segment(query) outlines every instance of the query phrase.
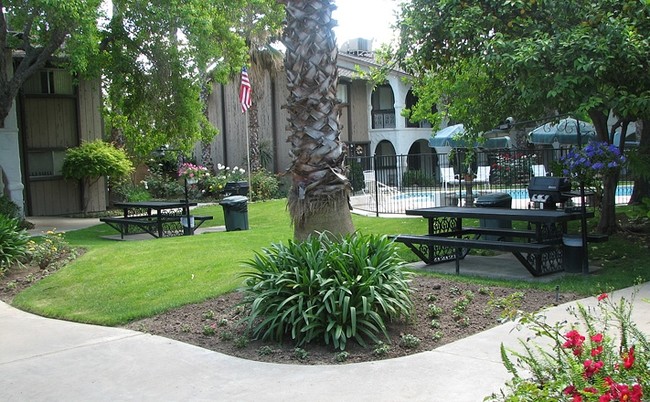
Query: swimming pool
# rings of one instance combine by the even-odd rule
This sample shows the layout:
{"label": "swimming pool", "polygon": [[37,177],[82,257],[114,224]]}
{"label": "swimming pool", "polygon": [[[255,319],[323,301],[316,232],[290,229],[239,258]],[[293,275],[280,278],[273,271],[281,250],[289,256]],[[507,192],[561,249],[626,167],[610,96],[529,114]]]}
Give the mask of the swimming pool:
{"label": "swimming pool", "polygon": [[[402,214],[409,209],[457,205],[464,206],[466,195],[464,191],[453,190],[446,192],[442,189],[422,188],[406,188],[396,193],[392,192],[386,193],[359,195],[351,197],[352,208],[373,213]],[[475,198],[492,193],[507,193],[512,197],[511,208],[516,209],[527,209],[530,205],[530,201],[527,188],[517,188],[495,189],[480,188],[474,189],[473,194]],[[618,185],[616,192],[616,205],[628,204],[633,189],[633,185]],[[574,197],[573,201],[575,205],[580,205],[580,197]]]}

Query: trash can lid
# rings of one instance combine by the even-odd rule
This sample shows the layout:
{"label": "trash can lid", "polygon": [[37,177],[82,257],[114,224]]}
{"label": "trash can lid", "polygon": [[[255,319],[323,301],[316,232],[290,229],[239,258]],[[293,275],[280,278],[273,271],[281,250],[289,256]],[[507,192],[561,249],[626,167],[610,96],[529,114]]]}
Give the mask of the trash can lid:
{"label": "trash can lid", "polygon": [[246,203],[248,200],[248,198],[244,196],[236,195],[234,196],[229,196],[222,199],[219,203],[221,205],[232,205],[242,203]]}
{"label": "trash can lid", "polygon": [[505,193],[491,193],[489,194],[485,194],[478,197],[477,196],[476,202],[489,202],[502,201],[511,200],[512,198],[511,194]]}

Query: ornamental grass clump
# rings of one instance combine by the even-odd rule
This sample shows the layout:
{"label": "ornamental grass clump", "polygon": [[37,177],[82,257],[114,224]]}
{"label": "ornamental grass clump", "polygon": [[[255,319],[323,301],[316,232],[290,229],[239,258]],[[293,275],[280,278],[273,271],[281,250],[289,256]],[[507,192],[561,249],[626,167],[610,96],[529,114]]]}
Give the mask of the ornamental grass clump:
{"label": "ornamental grass clump", "polygon": [[0,214],[0,277],[12,264],[20,263],[27,253],[27,244],[29,237],[26,231],[20,228],[20,222],[18,219],[7,217],[4,215]]}
{"label": "ornamental grass clump", "polygon": [[245,274],[245,304],[251,308],[246,321],[254,339],[281,341],[286,337],[292,339],[298,348],[317,340],[341,350],[345,350],[348,339],[353,339],[365,347],[367,339],[377,344],[382,333],[388,339],[386,321],[409,317],[413,308],[408,276],[402,269],[403,262],[398,256],[393,241],[385,236],[353,234],[339,239],[324,233],[317,236],[312,236],[302,243],[290,241],[286,244],[273,244],[246,263],[253,270]]}
{"label": "ornamental grass clump", "polygon": [[642,402],[650,389],[650,345],[643,332],[638,329],[631,318],[632,304],[624,298],[614,303],[606,293],[598,297],[598,306],[591,308],[578,304],[577,308],[570,310],[571,314],[580,321],[582,325],[566,328],[562,322],[552,326],[545,323],[542,316],[530,316],[524,322],[535,334],[551,342],[549,346],[540,346],[527,340],[520,342],[525,350],[521,353],[506,350],[502,345],[501,353],[504,365],[514,377],[507,385],[507,391],[498,396],[493,394],[489,400],[496,401],[539,401],[608,402],[615,401]]}

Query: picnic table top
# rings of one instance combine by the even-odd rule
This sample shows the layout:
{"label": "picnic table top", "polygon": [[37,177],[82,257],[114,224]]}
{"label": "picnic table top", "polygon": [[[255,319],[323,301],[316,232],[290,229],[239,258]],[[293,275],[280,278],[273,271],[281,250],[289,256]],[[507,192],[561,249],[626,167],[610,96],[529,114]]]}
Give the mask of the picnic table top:
{"label": "picnic table top", "polygon": [[114,206],[120,208],[152,208],[152,209],[181,208],[187,206],[195,206],[198,204],[196,202],[176,201],[141,201],[139,202],[118,202],[114,203]]}
{"label": "picnic table top", "polygon": [[[567,212],[563,210],[537,209],[518,209],[500,208],[458,207],[448,206],[446,207],[438,207],[414,209],[405,211],[407,215],[412,215],[421,216],[425,218],[437,218],[441,217],[460,218],[490,219],[513,220],[519,220],[533,222],[558,222],[576,220],[582,217],[582,211],[575,211]],[[593,212],[587,211],[585,217],[594,217]]]}

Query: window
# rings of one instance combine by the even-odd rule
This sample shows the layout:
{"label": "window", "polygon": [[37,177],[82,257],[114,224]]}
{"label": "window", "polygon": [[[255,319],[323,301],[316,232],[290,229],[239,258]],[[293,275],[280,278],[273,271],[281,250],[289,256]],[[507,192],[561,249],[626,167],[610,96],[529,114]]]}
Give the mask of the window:
{"label": "window", "polygon": [[392,89],[389,84],[384,84],[377,87],[373,93],[371,101],[372,103],[372,129],[391,128],[396,128],[394,102],[395,104],[394,95]]}
{"label": "window", "polygon": [[[406,127],[413,128],[431,128],[431,124],[427,120],[417,121],[410,121],[410,114],[406,119]],[[418,98],[413,94],[412,90],[409,90],[406,97],[406,108],[411,110],[417,104]],[[435,104],[431,107],[431,112],[435,114],[437,112],[437,108]]]}
{"label": "window", "polygon": [[348,89],[348,85],[345,83],[339,83],[337,87],[337,99],[343,104],[348,104],[349,102]]}
{"label": "window", "polygon": [[57,176],[62,175],[62,168],[65,155],[65,150],[44,150],[40,151],[29,151],[27,156],[30,178],[40,177]]}
{"label": "window", "polygon": [[23,89],[25,94],[49,94],[74,95],[74,87],[72,77],[70,74],[63,70],[55,69],[45,69],[29,78],[24,84]]}

